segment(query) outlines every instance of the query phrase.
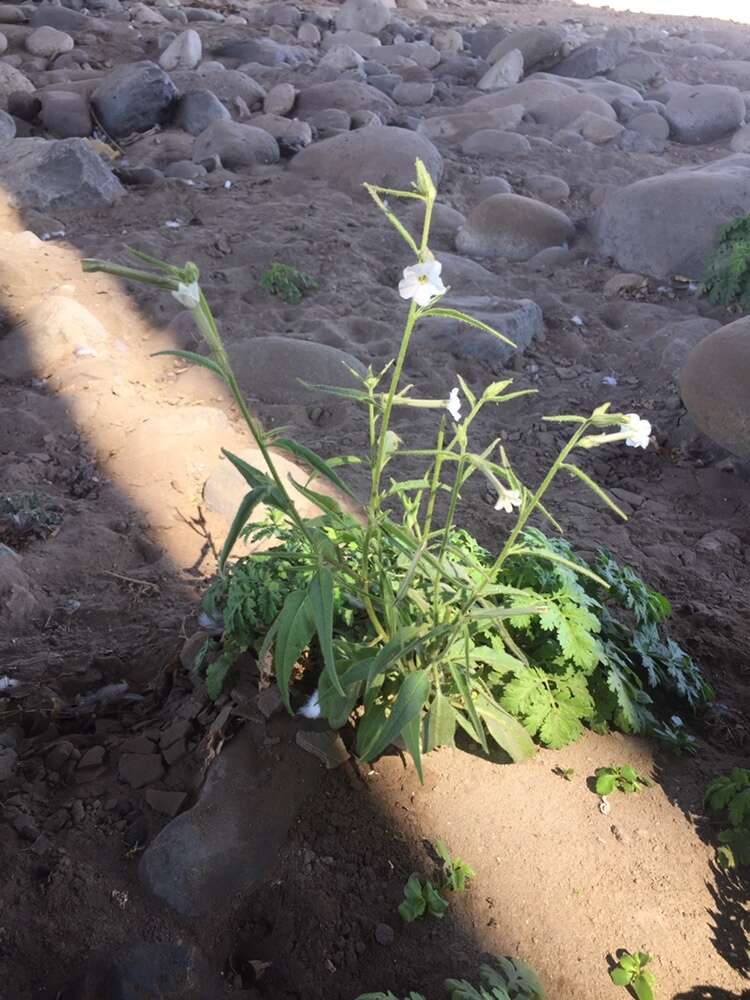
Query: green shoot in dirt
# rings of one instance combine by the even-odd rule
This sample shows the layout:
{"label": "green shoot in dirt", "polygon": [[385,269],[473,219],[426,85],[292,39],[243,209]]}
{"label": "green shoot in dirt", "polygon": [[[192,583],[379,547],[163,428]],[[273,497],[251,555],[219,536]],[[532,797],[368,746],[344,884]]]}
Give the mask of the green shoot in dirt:
{"label": "green shoot in dirt", "polygon": [[615,985],[631,989],[638,1000],[655,1000],[655,979],[653,973],[645,967],[651,962],[651,956],[645,953],[639,952],[632,954],[624,952],[620,958],[616,967],[610,971],[610,978]]}
{"label": "green shoot in dirt", "polygon": [[405,922],[410,923],[428,914],[442,919],[449,905],[447,901],[429,880],[424,879],[415,873],[410,876],[404,888],[404,900],[398,907],[399,914]]}
{"label": "green shoot in dirt", "polygon": [[[451,1000],[546,1000],[546,995],[536,973],[521,960],[498,955],[495,960],[496,966],[482,964],[479,971],[481,985],[475,986],[466,980],[447,979],[444,985]],[[355,1000],[399,1000],[393,992],[377,992],[359,995]],[[404,1000],[426,1000],[422,994],[411,992]]]}
{"label": "green shoot in dirt", "polygon": [[471,867],[458,857],[452,857],[445,844],[441,841],[437,841],[434,845],[434,849],[443,862],[443,874],[444,882],[443,889],[452,892],[464,892],[468,887],[469,881],[474,878],[476,873]]}
{"label": "green shoot in dirt", "polygon": [[552,773],[560,777],[569,782],[572,781],[575,775],[575,770],[572,768],[563,768],[559,766],[552,769]]}
{"label": "green shoot in dirt", "polygon": [[730,868],[750,864],[750,770],[743,768],[733,768],[728,775],[719,776],[710,783],[705,794],[705,803],[710,812],[723,816],[729,820],[729,826],[720,832],[718,838],[722,846],[717,850],[717,861],[721,867]]}
{"label": "green shoot in dirt", "polygon": [[644,787],[649,787],[654,783],[648,778],[643,778],[630,764],[618,767],[606,767],[597,769],[595,773],[596,779],[595,787],[597,795],[608,796],[616,790],[629,794],[638,792]]}
{"label": "green shoot in dirt", "polygon": [[[367,371],[357,388],[316,387],[362,405],[368,421],[365,454],[327,460],[278,431],[266,431],[256,419],[241,392],[193,263],[179,268],[135,252],[151,271],[93,260],[83,261],[84,271],[103,271],[166,290],[192,312],[208,352],[162,351],[208,369],[225,382],[260,454],[257,468],[230,452],[223,453],[248,485],[219,555],[219,578],[209,597],[226,623],[220,654],[205,668],[209,696],[217,699],[240,654],[252,649],[260,663],[271,664],[287,711],[298,704],[292,681],[309,669],[317,682],[321,714],[334,729],[356,721],[356,755],[371,763],[395,741],[403,741],[423,779],[422,755],[466,737],[490,755],[492,742],[514,762],[533,755],[536,741],[557,749],[577,739],[586,724],[601,731],[612,725],[630,732],[649,732],[664,704],[677,697],[696,707],[710,695],[692,659],[660,631],[670,605],[604,552],[592,569],[561,538],[547,538],[532,522],[544,519],[556,533],[562,530],[544,503],[551,485],[574,478],[619,516],[626,516],[586,470],[590,450],[615,445],[647,448],[652,426],[636,414],[613,412],[605,402],[586,415],[566,414],[545,419],[570,426],[569,435],[539,482],[527,484],[514,467],[500,437],[474,445],[475,423],[484,411],[498,411],[535,391],[502,379],[475,391],[458,373],[440,398],[423,398],[402,377],[416,326],[450,319],[510,343],[503,334],[451,306],[428,240],[437,191],[426,167],[417,160],[415,182],[409,191],[365,185],[376,206],[401,236],[413,260],[404,270],[398,293],[409,302],[397,355],[381,372]],[[478,480],[496,495],[497,543],[490,552],[459,526],[462,504]],[[433,442],[404,442],[391,427],[395,414],[406,409],[432,411]],[[416,200],[425,210],[421,232],[414,236],[397,215],[398,205]],[[339,472],[354,461],[368,470],[367,496],[357,497]],[[240,541],[268,546],[262,555],[231,556]],[[318,516],[302,517],[293,499],[298,493],[317,506]],[[296,475],[281,474],[279,452],[298,464]],[[402,460],[420,466],[408,479],[398,475]],[[258,527],[250,520],[259,507],[271,514]]]}
{"label": "green shoot in dirt", "polygon": [[750,311],[750,214],[743,217],[736,218],[720,229],[716,248],[711,253],[706,264],[700,291],[714,304],[724,306],[738,305],[742,311]]}
{"label": "green shoot in dirt", "polygon": [[306,291],[318,289],[319,285],[317,281],[309,275],[289,265],[277,262],[273,262],[261,278],[261,286],[270,294],[282,298],[286,303],[294,305],[300,303]]}
{"label": "green shoot in dirt", "polygon": [[698,751],[698,741],[694,736],[688,733],[682,720],[679,716],[672,716],[669,721],[661,722],[653,728],[652,734],[665,749],[678,756],[684,754],[695,755]]}

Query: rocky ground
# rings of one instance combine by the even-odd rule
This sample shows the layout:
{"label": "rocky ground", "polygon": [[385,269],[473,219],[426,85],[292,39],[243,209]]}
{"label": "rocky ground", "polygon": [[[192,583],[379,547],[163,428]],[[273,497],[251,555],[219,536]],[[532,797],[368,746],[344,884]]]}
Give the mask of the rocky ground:
{"label": "rocky ground", "polygon": [[[660,996],[683,1000],[737,1000],[748,995],[746,883],[718,871],[701,799],[708,779],[747,758],[750,411],[750,319],[707,305],[696,285],[719,224],[750,209],[750,30],[720,21],[623,14],[558,4],[347,1],[343,6],[71,0],[66,4],[0,4],[0,882],[0,994],[5,1000],[140,997],[350,1000],[366,989],[420,990],[436,998],[447,975],[471,976],[482,953],[519,955],[537,966],[553,1000],[617,997],[607,975],[607,955],[620,947],[653,951]],[[595,453],[590,468],[631,517],[622,525],[573,485],[553,496],[555,512],[584,555],[604,544],[668,595],[675,608],[674,634],[702,665],[717,693],[716,705],[691,723],[702,748],[696,760],[676,760],[626,736],[588,737],[571,749],[508,768],[454,751],[431,756],[423,788],[398,757],[385,757],[372,772],[339,762],[347,753],[309,723],[287,721],[249,662],[239,684],[214,706],[191,673],[199,601],[242,490],[219,448],[252,454],[227,398],[209,374],[151,353],[197,346],[191,318],[168,295],[80,271],[81,257],[122,258],[125,245],[177,263],[196,261],[243,388],[266,425],[290,425],[298,439],[328,455],[363,450],[362,415],[298,383],[346,380],[343,366],[383,365],[398,342],[404,306],[395,288],[406,259],[398,237],[363,194],[362,181],[408,187],[418,155],[440,184],[432,244],[454,303],[511,335],[517,351],[446,323],[418,331],[405,375],[428,397],[446,397],[458,372],[476,388],[503,370],[538,393],[483,419],[481,434],[502,436],[524,478],[538,482],[561,440],[542,414],[586,410],[606,400],[653,422],[654,448]],[[430,865],[427,843],[442,838],[479,872],[475,886],[442,920],[403,929],[395,911],[407,876]],[[627,760],[656,775],[658,786],[602,815],[584,779],[598,766]],[[273,260],[295,265],[318,281],[297,305],[265,292],[261,279]],[[465,497],[465,525],[487,544],[496,538],[499,517],[480,488]],[[426,412],[398,428],[416,439],[431,432]],[[574,785],[553,772],[573,767]]]}

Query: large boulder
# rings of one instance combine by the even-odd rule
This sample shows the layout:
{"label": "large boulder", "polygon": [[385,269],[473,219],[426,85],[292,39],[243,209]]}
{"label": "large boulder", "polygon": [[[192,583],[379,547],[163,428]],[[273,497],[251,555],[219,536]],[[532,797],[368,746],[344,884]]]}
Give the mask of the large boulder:
{"label": "large boulder", "polygon": [[563,212],[539,201],[515,194],[497,194],[486,199],[476,206],[457,235],[456,246],[459,252],[478,257],[503,257],[511,261],[525,261],[547,247],[566,245],[574,237],[574,225]]}
{"label": "large boulder", "polygon": [[672,136],[676,141],[687,144],[698,144],[711,142],[718,139],[739,127],[745,121],[745,104],[741,93],[736,88],[716,85],[703,85],[694,87],[675,95],[666,103],[665,114],[670,125]]}
{"label": "large boulder", "polygon": [[4,62],[0,61],[0,109],[7,110],[8,106],[8,99],[11,94],[19,92],[32,94],[35,89],[30,80],[19,71],[9,64]]}
{"label": "large boulder", "polygon": [[499,91],[475,98],[456,109],[456,113],[472,113],[516,105],[521,105],[525,111],[533,115],[537,107],[545,102],[564,100],[569,97],[578,95],[576,88],[563,82],[554,82],[548,79],[530,78]]}
{"label": "large boulder", "polygon": [[232,170],[276,163],[281,158],[277,141],[266,131],[254,126],[228,120],[217,120],[210,125],[196,138],[193,153],[193,161],[199,163],[212,157],[218,155],[224,167]]}
{"label": "large boulder", "polygon": [[615,120],[616,116],[614,111],[608,103],[595,95],[586,93],[573,93],[550,99],[537,102],[531,112],[532,117],[540,124],[548,126],[556,130],[565,128],[581,116],[587,113],[592,113],[606,119]]}
{"label": "large boulder", "polygon": [[513,50],[519,50],[523,57],[524,68],[527,73],[553,65],[559,61],[563,50],[564,36],[558,29],[548,27],[534,27],[513,32],[495,45],[487,56],[487,61],[492,65]]}
{"label": "large boulder", "polygon": [[718,228],[735,217],[750,212],[750,154],[735,154],[699,167],[676,170],[658,177],[647,178],[624,187],[611,189],[592,219],[591,227],[601,253],[614,259],[622,270],[662,277],[681,274],[698,279],[702,274],[706,259],[713,246]]}
{"label": "large boulder", "polygon": [[301,151],[291,162],[290,169],[306,178],[321,180],[353,196],[366,195],[362,185],[366,182],[389,188],[409,189],[415,177],[415,160],[421,159],[435,182],[439,183],[443,167],[442,157],[428,138],[405,129],[372,126],[367,128],[344,133],[315,144]]}
{"label": "large boulder", "polygon": [[124,189],[108,167],[85,140],[75,138],[56,141],[33,138],[20,138],[0,142],[0,185],[17,208],[34,209],[44,212],[59,209],[94,209],[109,206],[124,194]]}
{"label": "large boulder", "polygon": [[328,109],[337,109],[351,113],[363,111],[372,111],[378,113],[387,121],[395,114],[395,108],[391,99],[375,87],[356,81],[343,79],[331,82],[315,84],[301,90],[295,110],[298,117],[303,119],[316,112]]}
{"label": "large boulder", "polygon": [[336,28],[340,31],[356,31],[376,35],[385,28],[391,19],[391,11],[389,5],[382,0],[346,0],[336,15]]}
{"label": "large boulder", "polygon": [[103,128],[113,137],[123,137],[135,132],[142,132],[162,123],[166,120],[177,97],[177,89],[168,74],[153,62],[142,61],[119,67],[102,79],[92,94],[92,105]]}
{"label": "large boulder", "polygon": [[750,460],[750,342],[750,317],[745,316],[705,337],[691,352],[680,376],[680,391],[688,411],[700,430],[721,446],[745,461]]}

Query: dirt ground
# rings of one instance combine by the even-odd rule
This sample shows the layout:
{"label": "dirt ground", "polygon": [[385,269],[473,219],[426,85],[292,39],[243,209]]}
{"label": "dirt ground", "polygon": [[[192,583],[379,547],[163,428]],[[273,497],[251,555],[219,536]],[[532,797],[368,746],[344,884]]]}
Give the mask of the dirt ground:
{"label": "dirt ground", "polygon": [[[18,683],[0,691],[0,743],[19,747],[19,766],[0,796],[0,998],[53,1000],[93,953],[133,940],[199,942],[213,967],[226,976],[227,995],[268,1000],[351,1000],[365,990],[419,991],[436,998],[445,976],[472,977],[482,955],[517,955],[536,967],[552,1000],[613,1000],[621,993],[607,977],[608,958],[618,947],[652,952],[659,996],[676,1000],[737,1000],[750,995],[745,882],[714,867],[714,830],[701,808],[708,779],[749,759],[748,582],[750,575],[750,471],[712,446],[691,427],[653,335],[667,324],[697,316],[731,320],[675,282],[606,300],[601,289],[615,271],[593,256],[583,227],[598,189],[726,155],[724,145],[668,148],[662,157],[607,150],[534,146],[534,155],[507,165],[445,153],[444,202],[466,213],[482,174],[502,173],[521,194],[529,173],[555,174],[571,185],[565,207],[581,236],[563,263],[509,265],[495,272],[494,294],[534,299],[544,310],[546,334],[513,367],[517,385],[540,390],[479,424],[483,438],[501,434],[523,478],[538,482],[562,438],[541,421],[543,414],[587,410],[606,400],[653,422],[657,448],[595,455],[590,468],[630,515],[622,525],[574,485],[557,490],[550,503],[576,548],[587,555],[603,544],[669,597],[674,607],[673,634],[701,664],[717,695],[715,705],[691,724],[702,744],[698,757],[676,759],[633,737],[589,735],[564,752],[541,752],[525,765],[506,766],[458,751],[440,751],[427,760],[424,787],[397,755],[382,759],[370,774],[349,764],[327,776],[301,813],[269,879],[252,896],[227,899],[227,911],[214,923],[180,923],[146,896],[135,875],[139,854],[168,818],[122,780],[118,762],[133,738],[158,739],[177,692],[193,726],[182,756],[155,787],[196,797],[215,711],[197,698],[178,654],[195,629],[198,606],[226,526],[226,513],[201,495],[206,478],[222,470],[218,449],[243,447],[236,416],[209,375],[149,354],[163,347],[194,347],[194,333],[169,296],[80,273],[80,257],[118,258],[126,244],[175,262],[194,260],[228,343],[273,333],[340,346],[374,367],[392,355],[403,310],[395,288],[403,261],[398,239],[372,207],[313,184],[304,188],[278,168],[249,178],[212,174],[207,185],[134,190],[108,213],[19,217],[7,207],[0,222],[12,251],[0,259],[0,334],[24,322],[31,338],[19,348],[18,375],[0,374],[0,479],[3,493],[27,489],[44,495],[49,524],[40,532],[3,521],[0,540],[23,555],[12,612],[26,625],[0,635],[0,675]],[[553,4],[431,4],[441,24],[468,24],[480,16],[506,24],[572,21],[686,31],[698,22]],[[431,844],[440,839],[475,868],[477,879],[442,919],[402,927],[396,910],[407,875],[432,869]],[[267,425],[291,425],[298,439],[328,455],[363,450],[363,418],[346,407],[260,402],[254,409]],[[99,349],[53,365],[34,336],[34,311],[53,296],[84,305],[112,334]],[[426,339],[411,353],[405,375],[430,397],[448,395],[456,369],[475,388],[494,376],[490,366],[428,349]],[[588,781],[597,767],[630,762],[657,782],[642,795],[613,798],[611,814],[602,815]],[[294,262],[321,284],[298,306],[284,306],[261,290],[258,280],[273,258]],[[498,516],[478,485],[464,497],[464,526],[492,545]],[[710,66],[665,56],[672,79],[706,79]],[[427,414],[400,426],[403,435],[430,431]],[[451,239],[437,231],[432,249],[451,253]],[[60,229],[65,236],[48,242],[37,237]],[[554,771],[572,767],[570,783]]]}

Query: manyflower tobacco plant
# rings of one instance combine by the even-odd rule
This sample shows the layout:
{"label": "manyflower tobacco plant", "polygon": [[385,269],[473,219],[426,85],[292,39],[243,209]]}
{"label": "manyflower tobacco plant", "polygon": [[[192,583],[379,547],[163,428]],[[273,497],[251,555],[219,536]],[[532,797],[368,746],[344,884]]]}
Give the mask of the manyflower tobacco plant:
{"label": "manyflower tobacco plant", "polygon": [[[574,424],[572,433],[538,486],[523,483],[497,438],[476,452],[469,443],[473,424],[484,408],[502,406],[532,391],[513,389],[511,378],[493,382],[478,396],[459,375],[447,399],[420,399],[401,378],[416,324],[448,317],[510,343],[502,333],[442,302],[447,290],[428,242],[436,191],[425,165],[417,161],[414,189],[406,191],[364,185],[416,259],[404,269],[398,291],[410,303],[397,355],[379,374],[368,370],[359,389],[318,387],[364,405],[369,423],[365,462],[369,471],[369,494],[360,501],[337,471],[360,455],[327,460],[277,432],[266,432],[252,415],[240,391],[193,264],[178,268],[136,253],[155,270],[146,271],[90,260],[82,263],[86,271],[101,270],[168,290],[192,312],[209,350],[207,355],[184,351],[164,352],[206,367],[227,384],[268,469],[262,472],[228,451],[224,453],[249,486],[220,552],[219,577],[207,596],[210,614],[224,616],[224,638],[207,669],[208,692],[216,698],[239,653],[252,648],[261,662],[271,661],[286,708],[300,702],[291,682],[302,661],[319,673],[317,694],[301,711],[312,718],[322,714],[335,729],[358,717],[356,750],[361,760],[372,761],[396,740],[406,745],[421,776],[423,752],[453,744],[459,729],[489,753],[491,739],[514,761],[534,753],[533,736],[554,747],[576,738],[584,721],[601,726],[614,719],[627,728],[642,730],[653,720],[636,657],[612,625],[606,641],[597,637],[606,615],[598,598],[610,585],[562,544],[549,541],[528,523],[539,515],[558,528],[543,502],[550,485],[563,472],[583,482],[618,515],[625,517],[610,497],[574,461],[574,452],[619,442],[646,447],[651,426],[633,414],[611,413],[607,403],[588,416],[569,415],[547,418]],[[487,552],[455,524],[467,482],[478,474],[497,492],[496,510],[516,517],[496,552]],[[390,428],[395,407],[435,409],[436,438],[432,447],[410,447]],[[404,200],[419,200],[425,212],[421,234],[415,238],[390,206]],[[274,458],[281,450],[311,469],[306,483],[285,478]],[[406,481],[388,476],[399,456],[422,461],[422,473]],[[263,553],[229,559],[239,539],[274,543]],[[320,508],[317,518],[301,518],[293,502],[290,485]],[[659,636],[653,623],[641,655],[656,665]],[[248,527],[251,514],[261,504],[269,513],[266,523]],[[330,488],[325,495],[313,486],[320,479]],[[681,653],[687,674],[693,664]]]}

